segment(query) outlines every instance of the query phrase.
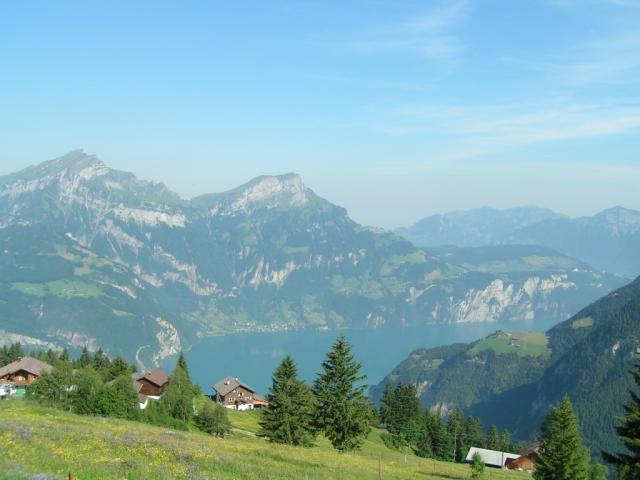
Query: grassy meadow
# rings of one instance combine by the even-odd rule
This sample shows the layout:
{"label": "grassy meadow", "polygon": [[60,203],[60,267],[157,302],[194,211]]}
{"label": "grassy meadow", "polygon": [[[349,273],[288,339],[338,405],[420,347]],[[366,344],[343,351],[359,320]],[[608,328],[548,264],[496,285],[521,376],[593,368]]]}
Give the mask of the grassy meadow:
{"label": "grassy meadow", "polygon": [[[258,412],[229,412],[236,431],[224,439],[210,437],[198,432],[180,432],[122,420],[80,416],[40,406],[25,400],[0,401],[0,479],[50,480],[68,478],[69,473],[77,480],[88,479],[302,479],[466,479],[471,477],[469,467],[423,459],[408,454],[406,464],[402,453],[387,449],[380,440],[380,429],[372,432],[362,451],[355,453],[341,454],[332,449],[325,439],[318,439],[317,446],[308,449],[271,444],[260,438],[243,432],[257,432]],[[525,473],[492,470],[485,473],[485,479],[530,479]]]}

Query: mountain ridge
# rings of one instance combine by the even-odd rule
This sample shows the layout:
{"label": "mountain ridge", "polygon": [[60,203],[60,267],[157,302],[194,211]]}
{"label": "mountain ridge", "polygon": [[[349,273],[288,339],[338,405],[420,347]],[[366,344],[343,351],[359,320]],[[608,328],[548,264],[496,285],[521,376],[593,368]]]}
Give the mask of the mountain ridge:
{"label": "mountain ridge", "polygon": [[[551,252],[523,246],[495,259],[495,253],[468,254],[424,251],[390,232],[356,224],[343,209],[316,195],[296,174],[258,177],[233,190],[194,200],[184,200],[161,184],[137,179],[133,174],[109,169],[98,158],[78,151],[0,179],[0,240],[9,252],[0,281],[0,315],[21,315],[28,330],[18,323],[0,320],[0,330],[72,346],[69,340],[54,333],[59,330],[130,358],[140,353],[143,363],[154,362],[209,335],[308,328],[370,328],[430,322],[487,321],[541,317],[559,319],[622,283],[620,279]],[[75,318],[89,301],[99,301],[104,307],[91,322]],[[116,331],[126,323],[134,340],[124,345],[118,345]],[[129,317],[139,318],[139,324],[125,322]],[[466,266],[455,262],[465,257]],[[98,323],[112,327],[106,331]]]}

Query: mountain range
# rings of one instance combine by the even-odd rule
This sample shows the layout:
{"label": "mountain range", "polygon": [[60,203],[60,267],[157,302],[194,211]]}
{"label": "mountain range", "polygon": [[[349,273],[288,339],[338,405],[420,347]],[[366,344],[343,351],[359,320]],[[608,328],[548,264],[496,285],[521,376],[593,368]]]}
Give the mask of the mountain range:
{"label": "mountain range", "polygon": [[432,322],[467,322],[518,319],[561,319],[624,283],[620,277],[597,271],[585,263],[539,246],[423,250],[391,232],[356,224],[343,209],[314,194],[296,174],[258,177],[231,191],[184,200],[162,184],[137,179],[133,174],[111,169],[95,156],[76,150],[61,157],[0,178],[0,332],[5,342],[17,340],[33,346],[104,347],[110,355],[122,354],[144,365],[155,364],[207,336],[246,331],[256,332],[308,328],[370,328]]}
{"label": "mountain range", "polygon": [[622,407],[634,382],[629,372],[640,357],[640,278],[607,295],[544,333],[499,331],[475,342],[414,351],[379,384],[371,389],[370,395],[377,401],[387,383],[411,383],[417,385],[423,405],[444,413],[457,406],[464,408],[468,413],[481,419],[485,425],[496,424],[502,428],[508,428],[519,440],[533,439],[550,406],[560,401],[565,393],[569,394],[579,419],[585,441],[597,456],[601,450],[616,451],[619,447],[614,428],[614,418],[623,414]]}
{"label": "mountain range", "polygon": [[616,206],[591,216],[570,218],[547,209],[535,207],[521,207],[503,210],[484,208],[435,215],[422,219],[410,227],[397,229],[396,233],[406,238],[419,247],[430,247],[444,245],[452,245],[462,247],[473,247],[509,244],[525,244],[545,246],[572,257],[577,258],[597,268],[624,275],[631,278],[640,274],[640,257],[636,254],[640,246],[640,212]]}

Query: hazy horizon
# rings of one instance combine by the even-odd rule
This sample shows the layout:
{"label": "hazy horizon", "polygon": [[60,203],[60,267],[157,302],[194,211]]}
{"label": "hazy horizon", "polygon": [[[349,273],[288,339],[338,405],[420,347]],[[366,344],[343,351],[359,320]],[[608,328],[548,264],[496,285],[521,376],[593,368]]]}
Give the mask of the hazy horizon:
{"label": "hazy horizon", "polygon": [[638,87],[640,68],[640,2],[632,0],[553,0],[524,4],[461,1],[404,3],[349,3],[284,2],[275,6],[253,1],[239,5],[192,2],[188,7],[150,2],[95,4],[71,1],[56,5],[46,2],[5,2],[0,8],[0,58],[8,74],[1,77],[0,174],[10,173],[79,148],[97,155],[112,168],[134,172],[139,178],[162,182],[185,198],[229,190],[261,174],[299,173],[310,189],[347,210],[356,222],[390,228],[405,226],[431,214],[487,206],[501,208],[536,204],[574,217],[590,215],[615,205],[640,210],[637,184],[640,177],[640,97]]}

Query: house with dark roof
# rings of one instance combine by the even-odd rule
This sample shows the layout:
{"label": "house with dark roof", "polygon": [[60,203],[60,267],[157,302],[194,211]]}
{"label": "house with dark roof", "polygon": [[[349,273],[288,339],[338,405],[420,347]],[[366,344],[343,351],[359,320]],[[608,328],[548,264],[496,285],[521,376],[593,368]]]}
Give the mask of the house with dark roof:
{"label": "house with dark roof", "polygon": [[536,466],[539,456],[539,443],[533,443],[525,448],[521,453],[521,454],[518,458],[506,461],[506,469],[526,471],[531,472],[535,471]]}
{"label": "house with dark roof", "polygon": [[138,393],[157,399],[161,397],[169,382],[169,375],[159,369],[146,372],[137,372],[132,374],[132,379],[141,385]]}
{"label": "house with dark roof", "polygon": [[255,408],[260,408],[267,405],[266,399],[256,394],[256,391],[236,377],[227,376],[218,382],[212,387],[215,392],[212,398],[226,408],[238,410],[249,410]]}
{"label": "house with dark roof", "polygon": [[26,356],[5,366],[0,369],[0,383],[6,384],[9,383],[14,385],[16,390],[16,395],[22,395],[26,392],[26,387],[30,385],[40,377],[44,371],[48,373],[53,371],[54,367],[33,357]]}

